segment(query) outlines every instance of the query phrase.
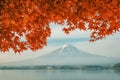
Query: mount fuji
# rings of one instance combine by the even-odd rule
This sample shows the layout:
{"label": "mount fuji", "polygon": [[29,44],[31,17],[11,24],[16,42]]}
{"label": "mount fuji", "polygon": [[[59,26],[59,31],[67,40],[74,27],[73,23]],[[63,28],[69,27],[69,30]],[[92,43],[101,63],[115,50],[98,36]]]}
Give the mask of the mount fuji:
{"label": "mount fuji", "polygon": [[70,45],[65,45],[60,48],[57,49],[48,54],[46,54],[42,56],[32,59],[22,61],[9,63],[3,65],[8,66],[32,66],[47,65],[109,65],[114,64],[120,62],[120,59],[116,58],[112,58],[98,55],[94,55],[83,51],[81,50],[80,50],[74,46],[69,44]]}

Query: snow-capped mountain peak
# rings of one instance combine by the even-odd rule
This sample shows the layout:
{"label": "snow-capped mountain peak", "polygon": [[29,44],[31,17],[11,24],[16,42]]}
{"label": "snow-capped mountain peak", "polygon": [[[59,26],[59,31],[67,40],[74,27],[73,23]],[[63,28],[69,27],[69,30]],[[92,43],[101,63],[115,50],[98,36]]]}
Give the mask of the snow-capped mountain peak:
{"label": "snow-capped mountain peak", "polygon": [[74,53],[77,49],[78,52],[77,48],[70,44],[65,44],[67,45],[63,45],[60,49],[59,47],[59,53],[62,54],[69,54],[73,52],[74,50]]}
{"label": "snow-capped mountain peak", "polygon": [[60,53],[65,54],[63,53],[68,53],[69,52],[70,53],[74,51],[78,51],[78,49],[70,44],[65,44],[67,45],[63,45],[60,49]]}
{"label": "snow-capped mountain peak", "polygon": [[69,48],[70,49],[76,49],[76,47],[74,47],[74,46],[70,44],[65,44],[67,45],[64,45],[60,48],[64,49],[68,48],[67,49]]}
{"label": "snow-capped mountain peak", "polygon": [[62,48],[64,48],[68,46],[67,44],[65,45],[63,45]]}
{"label": "snow-capped mountain peak", "polygon": [[64,45],[60,48],[59,48],[49,54],[52,56],[54,55],[58,56],[57,55],[65,56],[69,55],[67,56],[80,55],[86,55],[82,53],[84,52],[82,51],[70,44],[65,44],[67,45]]}

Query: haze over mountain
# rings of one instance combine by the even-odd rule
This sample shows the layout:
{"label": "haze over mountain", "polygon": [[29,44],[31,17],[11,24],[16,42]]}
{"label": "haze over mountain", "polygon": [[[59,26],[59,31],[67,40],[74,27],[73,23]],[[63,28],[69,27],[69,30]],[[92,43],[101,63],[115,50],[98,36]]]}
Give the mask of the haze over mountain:
{"label": "haze over mountain", "polygon": [[27,60],[16,62],[15,62],[4,64],[1,65],[10,66],[31,66],[35,65],[33,66],[46,65],[109,65],[114,64],[118,62],[120,62],[120,59],[116,58],[111,58],[103,56],[98,55],[94,55],[83,51],[81,50],[80,50],[72,45],[68,44],[70,45],[65,45],[60,48],[57,49],[48,54],[38,57],[33,59]]}

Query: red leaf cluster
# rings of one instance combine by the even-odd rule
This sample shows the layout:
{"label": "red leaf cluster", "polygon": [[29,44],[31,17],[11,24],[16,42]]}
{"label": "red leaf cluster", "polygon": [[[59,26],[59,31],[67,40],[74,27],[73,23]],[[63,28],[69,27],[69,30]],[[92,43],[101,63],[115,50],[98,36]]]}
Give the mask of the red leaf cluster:
{"label": "red leaf cluster", "polygon": [[[68,28],[64,28],[63,31],[67,34],[68,34],[73,30],[77,29],[86,31],[89,30],[91,31],[91,42],[101,39],[116,32],[120,30],[120,0],[0,0],[0,51],[4,52],[10,50],[8,49],[12,49],[16,52],[21,52],[25,50],[30,49],[34,51],[42,48],[46,45],[46,41],[49,36],[50,36],[51,32],[51,30],[49,26],[49,23],[54,22],[62,25],[66,23],[68,26]],[[85,25],[88,24],[88,26]]]}

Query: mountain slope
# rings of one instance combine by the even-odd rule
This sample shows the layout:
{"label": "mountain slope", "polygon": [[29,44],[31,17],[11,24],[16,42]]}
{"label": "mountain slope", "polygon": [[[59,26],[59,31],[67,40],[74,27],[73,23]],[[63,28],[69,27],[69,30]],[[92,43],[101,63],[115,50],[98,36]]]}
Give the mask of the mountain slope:
{"label": "mountain slope", "polygon": [[41,56],[37,58],[23,61],[16,62],[7,64],[6,65],[10,66],[8,65],[21,66],[25,66],[40,65],[104,65],[113,64],[119,62],[120,62],[120,59],[106,57],[98,55],[95,55],[82,51],[75,47],[71,45],[66,45],[62,46],[61,48],[59,48],[48,54]]}

